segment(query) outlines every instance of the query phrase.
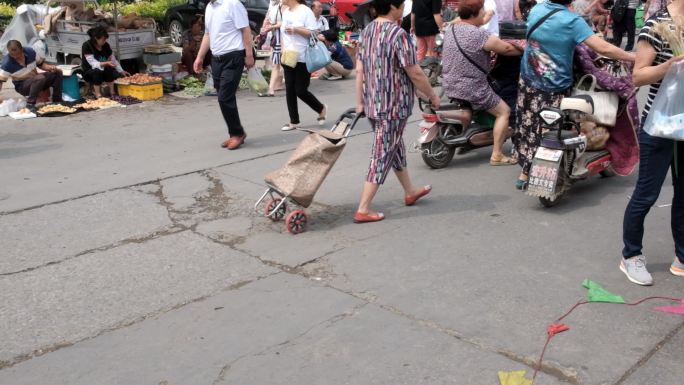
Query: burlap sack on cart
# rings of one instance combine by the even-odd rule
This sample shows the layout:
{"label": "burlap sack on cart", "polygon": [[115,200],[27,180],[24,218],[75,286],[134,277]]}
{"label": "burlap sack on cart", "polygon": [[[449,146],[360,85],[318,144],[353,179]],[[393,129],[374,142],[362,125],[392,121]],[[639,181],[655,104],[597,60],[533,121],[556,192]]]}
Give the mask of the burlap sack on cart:
{"label": "burlap sack on cart", "polygon": [[345,136],[328,131],[313,131],[303,130],[310,132],[295,150],[287,162],[281,169],[266,175],[265,182],[290,198],[303,207],[308,207],[311,203],[315,194],[339,157],[346,144]]}

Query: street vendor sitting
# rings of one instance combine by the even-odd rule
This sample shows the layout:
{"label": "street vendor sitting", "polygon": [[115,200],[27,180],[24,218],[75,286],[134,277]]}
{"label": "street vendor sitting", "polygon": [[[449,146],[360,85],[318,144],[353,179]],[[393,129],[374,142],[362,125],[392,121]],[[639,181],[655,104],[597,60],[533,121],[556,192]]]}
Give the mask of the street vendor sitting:
{"label": "street vendor sitting", "polygon": [[339,41],[337,32],[333,30],[328,30],[321,32],[318,36],[319,40],[323,41],[331,54],[332,62],[324,68],[328,72],[322,76],[321,79],[328,80],[336,80],[343,79],[349,76],[354,68],[354,61]]}
{"label": "street vendor sitting", "polygon": [[[8,55],[4,57],[0,65],[0,91],[4,82],[11,78],[15,87],[15,91],[22,95],[27,97],[27,108],[34,108],[38,97],[41,92],[52,88],[52,101],[57,103],[62,102],[62,71],[55,66],[47,64],[32,48],[22,46],[20,42],[16,40],[10,40],[7,44]],[[37,68],[47,72],[42,73],[38,73]]]}
{"label": "street vendor sitting", "polygon": [[106,82],[111,93],[113,90],[113,83],[120,75],[129,76],[130,74],[123,69],[115,57],[111,48],[107,41],[109,36],[105,26],[97,26],[88,30],[89,40],[85,42],[82,47],[82,67],[84,71],[84,79],[93,85],[93,92],[96,98],[102,97],[102,92],[101,85]]}

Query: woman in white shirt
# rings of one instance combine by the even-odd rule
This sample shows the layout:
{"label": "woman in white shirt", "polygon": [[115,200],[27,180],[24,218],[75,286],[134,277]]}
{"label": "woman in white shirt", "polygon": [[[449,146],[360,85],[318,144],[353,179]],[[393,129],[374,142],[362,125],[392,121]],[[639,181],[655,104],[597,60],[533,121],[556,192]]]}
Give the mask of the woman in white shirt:
{"label": "woman in white shirt", "polygon": [[283,16],[281,28],[282,45],[283,55],[288,51],[295,51],[298,55],[296,64],[293,68],[283,63],[286,91],[286,98],[290,122],[282,127],[283,131],[293,130],[300,125],[297,101],[297,97],[318,113],[317,121],[322,126],[325,122],[328,108],[320,102],[308,89],[311,76],[307,69],[305,62],[305,54],[312,32],[317,29],[316,19],[311,9],[304,4],[304,0],[283,0],[283,4],[288,8],[283,10]]}
{"label": "woman in white shirt", "polygon": [[282,5],[280,0],[272,0],[269,6],[263,25],[261,29],[261,33],[267,33],[267,38],[272,49],[271,60],[272,61],[270,82],[269,86],[268,93],[259,93],[258,96],[263,97],[270,97],[275,96],[275,91],[282,90],[283,76],[281,62],[281,34],[280,30],[282,19],[282,13],[285,7]]}

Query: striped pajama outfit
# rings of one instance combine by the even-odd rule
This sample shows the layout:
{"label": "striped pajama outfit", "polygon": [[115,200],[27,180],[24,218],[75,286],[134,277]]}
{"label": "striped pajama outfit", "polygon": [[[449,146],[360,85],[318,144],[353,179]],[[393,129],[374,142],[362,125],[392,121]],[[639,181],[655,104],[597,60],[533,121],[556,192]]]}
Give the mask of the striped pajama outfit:
{"label": "striped pajama outfit", "polygon": [[366,181],[370,183],[383,184],[391,168],[400,171],[407,167],[406,156],[406,149],[402,138],[407,119],[398,119],[382,120],[370,119],[374,134],[370,164]]}

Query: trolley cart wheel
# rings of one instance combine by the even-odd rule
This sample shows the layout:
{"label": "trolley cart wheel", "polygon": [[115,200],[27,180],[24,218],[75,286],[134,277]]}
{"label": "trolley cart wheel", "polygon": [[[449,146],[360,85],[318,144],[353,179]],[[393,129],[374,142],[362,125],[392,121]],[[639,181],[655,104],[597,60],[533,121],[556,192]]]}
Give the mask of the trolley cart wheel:
{"label": "trolley cart wheel", "polygon": [[265,216],[275,222],[282,220],[285,216],[287,208],[286,202],[281,202],[281,198],[272,198],[268,203],[265,208]]}
{"label": "trolley cart wheel", "polygon": [[306,214],[303,210],[295,210],[288,215],[285,221],[288,231],[293,234],[298,234],[304,232],[306,229],[308,218]]}

